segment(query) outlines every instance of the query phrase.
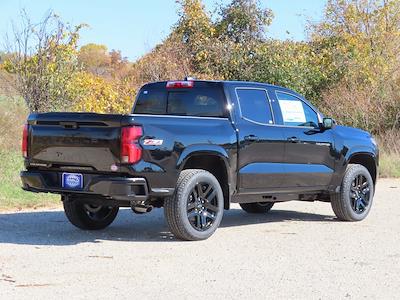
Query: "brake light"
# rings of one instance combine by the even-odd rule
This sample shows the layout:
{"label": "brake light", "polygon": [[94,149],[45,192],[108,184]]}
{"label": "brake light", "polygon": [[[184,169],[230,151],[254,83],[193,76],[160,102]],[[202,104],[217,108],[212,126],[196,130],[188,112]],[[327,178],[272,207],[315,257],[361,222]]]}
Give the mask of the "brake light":
{"label": "brake light", "polygon": [[193,88],[194,86],[194,81],[168,81],[166,85],[166,88]]}
{"label": "brake light", "polygon": [[24,158],[27,158],[28,156],[28,141],[29,129],[29,125],[27,124],[25,124],[23,128],[22,143],[22,154]]}
{"label": "brake light", "polygon": [[122,127],[121,132],[121,162],[124,163],[130,163],[130,164],[138,162],[141,158],[142,154],[142,149],[138,142],[140,138],[143,134],[142,127],[138,126],[131,126],[127,127]]}

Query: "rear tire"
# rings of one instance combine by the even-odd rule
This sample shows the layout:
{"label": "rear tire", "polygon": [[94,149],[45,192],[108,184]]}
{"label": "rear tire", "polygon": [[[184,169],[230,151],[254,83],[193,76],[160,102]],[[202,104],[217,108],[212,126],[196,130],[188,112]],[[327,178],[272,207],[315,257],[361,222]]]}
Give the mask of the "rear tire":
{"label": "rear tire", "polygon": [[364,166],[357,164],[349,164],[344,175],[340,192],[331,196],[331,205],[335,214],[339,220],[348,221],[361,221],[368,215],[372,205],[374,192],[374,184],[371,176],[368,170]]}
{"label": "rear tire", "polygon": [[170,229],[176,238],[189,241],[202,240],[209,238],[219,226],[222,219],[224,206],[224,199],[222,190],[218,181],[212,174],[204,170],[198,169],[188,169],[182,171],[177,182],[176,190],[173,197],[165,199],[164,208],[165,218]]}
{"label": "rear tire", "polygon": [[104,206],[96,206],[79,201],[75,199],[63,199],[63,204],[65,213],[70,223],[79,228],[85,230],[98,230],[103,229],[110,225],[115,219],[119,211],[119,207],[115,206],[114,207]]}
{"label": "rear tire", "polygon": [[248,213],[255,214],[264,214],[269,212],[273,206],[275,204],[272,202],[259,202],[255,203],[240,203],[241,208]]}

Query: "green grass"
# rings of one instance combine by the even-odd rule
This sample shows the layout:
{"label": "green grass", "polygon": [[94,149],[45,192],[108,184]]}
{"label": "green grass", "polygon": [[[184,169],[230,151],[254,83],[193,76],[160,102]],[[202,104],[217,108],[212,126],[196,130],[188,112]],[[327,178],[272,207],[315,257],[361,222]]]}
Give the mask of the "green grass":
{"label": "green grass", "polygon": [[20,148],[22,130],[22,126],[26,121],[28,110],[22,98],[18,97],[8,97],[0,94],[0,210],[47,207],[53,207],[60,204],[60,197],[56,195],[40,193],[34,193],[23,191],[21,188],[22,184],[19,175],[20,171],[24,169],[22,156]]}
{"label": "green grass", "polygon": [[23,191],[21,188],[21,181],[19,177],[19,173],[23,168],[23,161],[20,153],[15,151],[10,151],[0,150],[0,210],[45,207],[52,207],[60,205],[60,196],[40,193],[39,194]]}
{"label": "green grass", "polygon": [[380,164],[379,169],[380,177],[387,177],[400,178],[400,155],[394,154],[390,154],[382,153],[381,157],[380,158]]}
{"label": "green grass", "polygon": [[35,208],[47,206],[55,206],[59,201],[59,197],[47,194],[37,194],[26,192],[21,189],[21,182],[19,176],[20,171],[23,170],[23,161],[20,149],[22,126],[25,122],[28,112],[23,99],[16,97],[7,97],[0,94],[0,210],[31,208]]}

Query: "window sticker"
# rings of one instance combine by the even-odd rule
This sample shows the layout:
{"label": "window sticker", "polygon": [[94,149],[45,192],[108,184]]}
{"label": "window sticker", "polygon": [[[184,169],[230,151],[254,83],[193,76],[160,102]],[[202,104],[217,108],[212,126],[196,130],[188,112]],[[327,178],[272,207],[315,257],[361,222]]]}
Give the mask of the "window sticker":
{"label": "window sticker", "polygon": [[285,122],[294,122],[305,123],[306,119],[303,106],[301,101],[281,100],[279,100],[280,107],[282,112],[283,120]]}

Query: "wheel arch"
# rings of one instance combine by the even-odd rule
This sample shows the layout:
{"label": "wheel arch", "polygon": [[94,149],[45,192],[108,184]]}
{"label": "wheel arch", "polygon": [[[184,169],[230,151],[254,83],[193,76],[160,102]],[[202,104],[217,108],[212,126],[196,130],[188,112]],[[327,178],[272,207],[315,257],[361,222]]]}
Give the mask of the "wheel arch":
{"label": "wheel arch", "polygon": [[372,153],[368,152],[355,152],[351,154],[347,160],[347,162],[346,166],[349,164],[359,164],[365,167],[369,172],[373,180],[375,186],[378,175],[377,160],[376,156]]}
{"label": "wheel arch", "polygon": [[203,169],[214,175],[220,183],[224,197],[224,208],[229,210],[231,194],[231,175],[229,171],[230,169],[228,153],[221,147],[209,147],[213,145],[207,145],[207,147],[202,147],[199,144],[195,147],[185,149],[178,160],[177,166],[179,173],[183,170],[188,169]]}

